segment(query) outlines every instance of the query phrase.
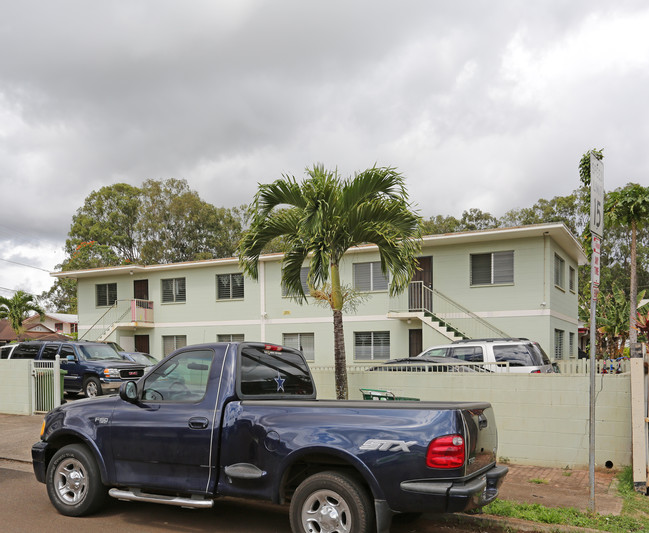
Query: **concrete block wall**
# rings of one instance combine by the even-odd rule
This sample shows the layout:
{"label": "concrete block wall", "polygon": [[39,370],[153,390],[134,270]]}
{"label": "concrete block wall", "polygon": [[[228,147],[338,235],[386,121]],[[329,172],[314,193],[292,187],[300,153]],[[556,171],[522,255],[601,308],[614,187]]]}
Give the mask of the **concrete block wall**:
{"label": "concrete block wall", "polygon": [[[430,401],[489,401],[494,408],[499,434],[499,459],[515,463],[553,467],[587,468],[589,451],[589,375],[537,374],[500,374],[385,372],[369,372],[365,369],[355,369],[348,372],[350,399],[361,399],[360,388],[372,388],[387,389],[399,396],[415,397]],[[629,374],[598,376],[596,407],[596,465],[603,467],[608,463],[616,468],[631,464],[631,403]],[[320,399],[335,397],[333,368],[312,368]]]}
{"label": "concrete block wall", "polygon": [[0,360],[0,412],[7,414],[31,415],[32,413],[31,361],[27,360]]}

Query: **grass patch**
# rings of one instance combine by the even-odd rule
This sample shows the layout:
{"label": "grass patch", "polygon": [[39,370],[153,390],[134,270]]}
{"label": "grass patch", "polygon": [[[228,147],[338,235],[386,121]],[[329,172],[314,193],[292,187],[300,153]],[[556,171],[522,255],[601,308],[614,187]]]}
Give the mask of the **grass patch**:
{"label": "grass patch", "polygon": [[496,500],[483,509],[484,513],[499,516],[517,518],[539,523],[583,527],[615,533],[637,533],[649,531],[649,497],[638,493],[633,489],[632,470],[629,466],[618,475],[618,490],[623,499],[623,509],[620,516],[610,515],[601,515],[594,513],[582,512],[572,508],[548,508],[538,504],[518,504],[510,501]]}
{"label": "grass patch", "polygon": [[537,484],[547,484],[549,483],[547,480],[539,478],[533,478],[529,480],[530,483]]}

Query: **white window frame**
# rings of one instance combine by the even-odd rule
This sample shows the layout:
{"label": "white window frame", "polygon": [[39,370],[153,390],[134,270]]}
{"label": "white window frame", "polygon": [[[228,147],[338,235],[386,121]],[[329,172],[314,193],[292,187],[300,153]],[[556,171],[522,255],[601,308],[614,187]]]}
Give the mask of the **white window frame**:
{"label": "white window frame", "polygon": [[[354,360],[361,361],[372,360],[386,360],[390,359],[390,331],[360,331],[354,333]],[[369,340],[369,344],[361,344],[361,342]],[[387,337],[387,344],[384,342]]]}
{"label": "white window frame", "polygon": [[[245,279],[242,273],[225,273],[216,275],[216,299],[220,301],[227,300],[243,300],[245,296]],[[220,278],[229,278],[228,285],[228,295],[220,296]],[[234,284],[234,277],[241,278],[241,285]],[[241,294],[235,294],[235,285],[241,287]]]}
{"label": "white window frame", "polygon": [[554,329],[554,352],[555,360],[564,360],[564,343],[565,331],[560,329]]}
{"label": "white window frame", "polygon": [[163,335],[162,339],[163,357],[165,357],[174,351],[180,348],[187,346],[187,335]]}
{"label": "white window frame", "polygon": [[217,342],[244,342],[245,338],[244,334],[217,334]]}
{"label": "white window frame", "polygon": [[[186,277],[181,277],[179,278],[169,278],[161,279],[161,300],[163,304],[180,303],[186,303]],[[165,287],[165,285],[170,285],[170,287]]]}
{"label": "white window frame", "polygon": [[[514,283],[514,250],[470,254],[470,286],[475,287],[480,287],[498,285],[506,285]],[[477,265],[477,259],[480,258],[486,259],[488,255],[489,271],[479,271],[478,268],[484,268],[484,265]]]}
{"label": "white window frame", "polygon": [[576,291],[576,269],[571,266],[569,266],[569,277],[568,284],[570,292],[575,293]]}
{"label": "white window frame", "polygon": [[282,345],[300,350],[303,354],[306,360],[311,362],[315,361],[315,334],[311,332],[305,333],[283,333],[282,341]]}
{"label": "white window frame", "polygon": [[383,292],[388,290],[389,284],[389,277],[382,273],[380,260],[371,262],[359,262],[353,264],[353,283],[354,289],[364,292]]}
{"label": "white window frame", "polygon": [[[117,283],[103,283],[95,285],[96,307],[110,307],[114,305],[117,300]],[[105,300],[102,299],[103,303],[100,302],[100,287],[102,287],[105,292]],[[111,294],[111,286],[114,290],[114,294]],[[110,297],[114,296],[114,298]]]}
{"label": "white window frame", "polygon": [[559,254],[555,253],[554,256],[554,286],[562,290],[565,290],[565,261]]}

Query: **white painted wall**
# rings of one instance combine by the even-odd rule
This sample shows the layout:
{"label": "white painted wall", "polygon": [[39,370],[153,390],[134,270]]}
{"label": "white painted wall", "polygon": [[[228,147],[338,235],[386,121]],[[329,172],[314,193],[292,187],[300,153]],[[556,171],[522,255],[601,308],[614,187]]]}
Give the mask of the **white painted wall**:
{"label": "white painted wall", "polygon": [[32,415],[32,399],[31,386],[32,382],[31,373],[31,360],[0,360],[0,412],[7,414]]}

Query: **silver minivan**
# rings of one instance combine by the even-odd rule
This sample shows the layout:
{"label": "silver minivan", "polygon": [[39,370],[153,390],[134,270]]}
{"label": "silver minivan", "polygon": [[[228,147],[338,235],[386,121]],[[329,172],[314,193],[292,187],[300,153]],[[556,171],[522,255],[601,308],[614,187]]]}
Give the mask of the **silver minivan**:
{"label": "silver minivan", "polygon": [[526,373],[552,373],[556,371],[549,358],[538,342],[523,338],[491,338],[487,339],[469,339],[457,341],[451,344],[431,347],[415,357],[446,357],[474,363],[485,363],[485,369],[497,372]]}

